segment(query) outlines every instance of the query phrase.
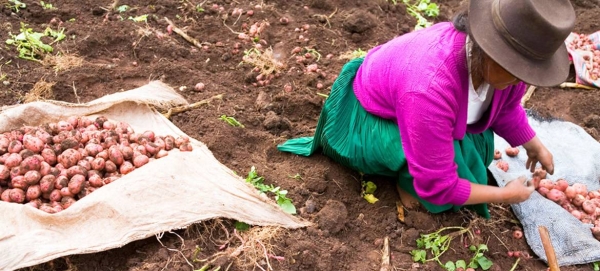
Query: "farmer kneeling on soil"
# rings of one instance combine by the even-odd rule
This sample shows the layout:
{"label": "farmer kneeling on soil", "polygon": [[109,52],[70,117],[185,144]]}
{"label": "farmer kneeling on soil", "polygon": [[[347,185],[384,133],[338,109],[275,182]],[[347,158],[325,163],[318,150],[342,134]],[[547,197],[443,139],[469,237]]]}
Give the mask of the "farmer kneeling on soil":
{"label": "farmer kneeling on soil", "polygon": [[380,175],[396,177],[401,200],[408,209],[420,202],[429,212],[438,213],[468,205],[485,217],[490,218],[486,203],[517,203],[527,200],[535,189],[521,178],[510,182],[503,188],[488,185],[487,167],[492,163],[494,152],[494,132],[513,146],[524,146],[528,156],[526,167],[533,172],[538,162],[551,175],[554,169],[553,156],[535,134],[520,103],[526,88],[526,83],[538,86],[553,86],[565,81],[569,71],[569,61],[564,42],[575,25],[575,11],[568,0],[472,0],[464,11],[459,12],[451,22],[439,23],[427,28],[400,36],[370,50],[364,58],[355,59],[347,63],[334,83],[320,116],[314,137],[292,139],[277,147],[282,151],[307,156],[319,150],[341,164],[368,175]]}

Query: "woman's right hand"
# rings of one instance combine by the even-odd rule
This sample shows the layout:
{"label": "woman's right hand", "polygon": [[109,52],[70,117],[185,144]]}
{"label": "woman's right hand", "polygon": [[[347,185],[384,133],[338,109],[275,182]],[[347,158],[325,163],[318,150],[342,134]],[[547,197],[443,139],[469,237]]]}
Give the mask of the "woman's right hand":
{"label": "woman's right hand", "polygon": [[524,176],[519,178],[508,182],[505,187],[502,188],[502,198],[504,203],[513,204],[522,202],[528,199],[535,189],[533,183],[528,181]]}

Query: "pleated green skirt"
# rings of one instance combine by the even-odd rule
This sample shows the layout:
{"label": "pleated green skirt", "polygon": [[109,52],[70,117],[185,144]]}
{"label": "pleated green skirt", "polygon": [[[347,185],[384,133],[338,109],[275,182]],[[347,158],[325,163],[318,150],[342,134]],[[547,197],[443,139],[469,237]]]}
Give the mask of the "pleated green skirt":
{"label": "pleated green skirt", "polygon": [[[417,195],[414,188],[414,179],[410,174],[401,142],[398,125],[394,122],[368,113],[357,100],[352,87],[354,77],[364,58],[358,58],[346,63],[336,80],[321,112],[314,136],[291,139],[278,146],[278,150],[304,156],[309,156],[320,150],[327,156],[343,165],[366,175],[376,175],[397,177],[397,184],[403,189],[416,197],[427,210],[433,213],[438,213],[450,210],[458,211],[462,206],[444,205],[436,205],[424,200]],[[480,134],[471,134],[467,133],[463,140],[454,140],[455,160],[458,167],[458,176],[474,183],[487,184],[487,168],[493,160],[494,145],[493,141],[494,137],[492,130],[488,130]],[[485,218],[491,217],[486,204],[477,204],[469,207]]]}

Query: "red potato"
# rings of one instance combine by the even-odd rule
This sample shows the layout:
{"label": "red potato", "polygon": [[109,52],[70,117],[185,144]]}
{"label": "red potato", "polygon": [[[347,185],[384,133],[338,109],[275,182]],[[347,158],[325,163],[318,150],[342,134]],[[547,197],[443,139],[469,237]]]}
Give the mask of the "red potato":
{"label": "red potato", "polygon": [[42,192],[41,191],[40,185],[31,185],[33,186],[29,186],[26,192],[26,199],[27,201],[31,201],[37,199],[41,196]]}
{"label": "red potato", "polygon": [[592,233],[593,236],[598,240],[600,240],[600,227],[598,226],[596,226],[591,229]]}
{"label": "red potato", "polygon": [[26,200],[25,199],[26,195],[24,190],[19,188],[14,188],[10,190],[10,195],[9,193],[10,200],[11,202],[22,203]]}
{"label": "red potato", "polygon": [[9,167],[8,167],[4,165],[0,165],[0,180],[5,180],[9,178],[10,176],[10,171]]}
{"label": "red potato", "polygon": [[110,147],[108,151],[110,161],[114,163],[114,164],[118,166],[124,163],[124,158],[122,152],[120,151],[118,146],[112,146],[114,147]]}
{"label": "red potato", "polygon": [[65,176],[67,175],[61,175],[57,177],[56,176],[54,188],[59,190],[63,188],[68,186],[69,179]]}
{"label": "red potato", "polygon": [[588,194],[587,187],[585,184],[579,183],[574,183],[572,186],[575,190],[577,194],[586,195]]}
{"label": "red potato", "polygon": [[28,150],[32,151],[34,153],[39,153],[43,150],[44,146],[44,142],[39,138],[31,135],[25,135],[23,139],[23,147]]}
{"label": "red potato", "polygon": [[512,234],[513,238],[517,239],[521,239],[523,236],[523,232],[520,230],[514,230]]}
{"label": "red potato", "polygon": [[139,145],[134,148],[134,152],[133,157],[134,157],[140,154],[147,155],[148,155],[148,153],[144,145]]}
{"label": "red potato", "polygon": [[73,126],[68,122],[66,121],[58,121],[57,123],[57,127],[58,131],[69,131],[73,130]]}
{"label": "red potato", "polygon": [[159,149],[160,150],[165,149],[165,142],[163,138],[161,137],[157,137],[154,142]]}
{"label": "red potato", "polygon": [[110,177],[106,177],[103,179],[103,183],[106,185],[111,183],[115,181],[120,177],[116,176],[108,176]]}
{"label": "red potato", "polygon": [[132,147],[130,146],[124,146],[122,145],[120,149],[124,160],[131,160],[133,157],[133,153],[134,151]]}
{"label": "red potato", "polygon": [[552,180],[548,179],[541,179],[539,183],[539,187],[544,187],[550,190],[555,188],[555,184]]}
{"label": "red potato", "polygon": [[144,132],[143,131],[142,136],[147,138],[149,141],[153,142],[155,139],[155,133],[152,131],[148,130]]}
{"label": "red potato", "polygon": [[58,162],[64,166],[65,168],[69,168],[77,164],[78,161],[82,159],[82,156],[80,152],[74,149],[70,148],[64,151],[59,155],[58,156]]}
{"label": "red potato", "polygon": [[589,200],[585,200],[582,204],[581,206],[582,208],[586,213],[590,215],[594,215],[596,212],[597,207],[596,206],[593,201]]}
{"label": "red potato", "polygon": [[101,187],[104,185],[102,177],[99,175],[93,175],[88,178],[88,183],[89,181],[90,186],[95,187]]}
{"label": "red potato", "polygon": [[165,147],[163,148],[167,151],[169,151],[175,148],[176,148],[175,142],[175,138],[173,136],[169,135],[168,135],[164,137]]}
{"label": "red potato", "polygon": [[100,144],[92,143],[88,143],[85,147],[85,149],[88,153],[89,155],[94,157],[98,155],[98,153],[102,152],[104,150],[102,146]]}
{"label": "red potato", "polygon": [[69,192],[74,195],[78,194],[84,186],[85,178],[85,176],[80,174],[76,174],[69,180],[68,187]]}
{"label": "red potato", "polygon": [[67,178],[71,178],[76,175],[80,175],[87,176],[87,171],[84,167],[77,165],[76,165],[67,169]]}
{"label": "red potato", "polygon": [[7,202],[11,202],[10,197],[10,191],[13,189],[7,189],[3,191],[2,192],[0,195],[0,200]]}
{"label": "red potato", "polygon": [[555,182],[555,188],[561,191],[565,192],[567,188],[569,186],[568,182],[564,179],[560,179]]}
{"label": "red potato", "polygon": [[502,152],[501,154],[500,150],[496,149],[494,151],[494,159],[497,160],[501,159],[502,157]]}
{"label": "red potato", "polygon": [[179,148],[182,144],[187,143],[189,143],[189,138],[186,136],[180,136],[175,139],[175,143],[176,147],[178,147]]}
{"label": "red potato", "polygon": [[586,199],[583,195],[579,194],[575,194],[577,195],[573,198],[571,200],[574,205],[578,207],[581,207],[582,205],[586,200]]}
{"label": "red potato", "polygon": [[509,147],[505,149],[505,154],[506,152],[507,156],[512,157],[516,157],[518,155],[519,151],[519,149],[515,147]]}
{"label": "red potato", "polygon": [[12,140],[9,144],[7,150],[10,153],[19,153],[22,149],[23,147],[21,141],[17,140]]}
{"label": "red potato", "polygon": [[137,168],[138,168],[148,163],[149,161],[149,157],[145,155],[137,155],[133,160],[133,165]]}
{"label": "red potato", "polygon": [[547,197],[547,198],[559,204],[567,200],[565,193],[559,190],[555,189],[552,189],[548,192]]}
{"label": "red potato", "polygon": [[40,205],[41,207],[42,201],[38,198],[39,199],[35,199],[30,201],[25,204],[26,205],[30,206],[34,208],[39,209]]}
{"label": "red potato", "polygon": [[61,206],[63,210],[68,208],[73,205],[76,201],[73,197],[63,197],[60,202]]}
{"label": "red potato", "polygon": [[[588,196],[592,199],[600,199],[600,191],[594,190],[588,192]],[[1,173],[0,175],[0,180],[1,178]]]}
{"label": "red potato", "polygon": [[47,163],[48,162],[42,161],[40,165],[40,169],[39,172],[42,176],[50,174],[52,169],[52,166]]}
{"label": "red potato", "polygon": [[61,197],[72,197],[76,195],[72,193],[71,193],[68,187],[65,187],[60,190]]}
{"label": "red potato", "polygon": [[111,161],[110,160],[106,160],[105,163],[104,169],[106,173],[112,173],[117,171],[117,165]]}
{"label": "red potato", "polygon": [[[191,152],[193,149],[192,145],[188,142],[184,142],[186,143],[182,143],[179,147],[179,150],[183,152]],[[508,164],[506,164],[507,169],[508,168]]]}
{"label": "red potato", "polygon": [[47,203],[43,203],[39,208],[40,210],[50,214],[56,213],[55,209],[48,204]]}
{"label": "red potato", "polygon": [[573,199],[575,198],[577,194],[577,190],[572,186],[570,186],[566,188],[565,191],[564,191],[568,199]]}
{"label": "red potato", "polygon": [[19,151],[19,155],[24,159],[31,156],[35,155],[35,153],[30,150],[26,149],[23,149],[20,153]]}
{"label": "red potato", "polygon": [[91,160],[89,161],[86,159],[82,159],[77,163],[77,167],[78,166],[88,171],[92,169],[91,166]]}
{"label": "red potato", "polygon": [[496,163],[496,167],[505,172],[507,172],[509,168],[509,166],[507,162],[501,160]]}
{"label": "red potato", "polygon": [[49,198],[49,200],[52,201],[59,201],[63,198],[62,197],[61,189],[55,189],[50,193]]}
{"label": "red potato", "polygon": [[29,170],[31,171],[27,171],[24,175],[24,179],[25,181],[28,185],[33,185],[38,184],[42,176],[39,171]]}
{"label": "red potato", "polygon": [[100,152],[96,155],[96,158],[101,158],[105,160],[105,161],[109,159],[108,152],[108,150],[104,150]]}
{"label": "red potato", "polygon": [[28,184],[23,176],[15,176],[12,180],[12,188],[19,188],[25,190],[23,189],[27,189],[28,185]]}
{"label": "red potato", "polygon": [[534,179],[536,177],[538,177],[540,179],[545,179],[547,176],[547,171],[542,168],[538,167],[539,168],[536,168],[533,174]]}
{"label": "red potato", "polygon": [[14,167],[19,166],[23,159],[18,153],[11,153],[6,159],[4,165],[10,168]]}
{"label": "red potato", "polygon": [[157,154],[156,153],[155,158],[158,158],[156,159],[164,157],[168,155],[168,151],[164,150],[166,149],[162,149],[160,150],[159,150]]}
{"label": "red potato", "polygon": [[55,187],[56,177],[53,175],[44,175],[41,179],[39,183],[40,189],[42,193],[48,193],[52,191]]}
{"label": "red potato", "polygon": [[104,170],[105,164],[105,159],[98,157],[99,158],[95,158],[91,163],[91,167],[93,170],[97,170],[99,171]]}
{"label": "red potato", "polygon": [[537,189],[538,193],[539,193],[543,196],[544,196],[545,198],[550,190],[545,187],[540,187]]}
{"label": "red potato", "polygon": [[135,167],[131,162],[127,161],[124,161],[119,168],[119,172],[124,175],[129,173],[133,171],[135,168]]}
{"label": "red potato", "polygon": [[160,149],[157,145],[152,142],[149,142],[144,145],[144,146],[146,150],[148,158],[149,157],[151,157],[155,155]]}
{"label": "red potato", "polygon": [[18,176],[22,176],[27,172],[23,167],[19,166],[15,167],[13,167],[10,171],[10,176],[11,180]]}

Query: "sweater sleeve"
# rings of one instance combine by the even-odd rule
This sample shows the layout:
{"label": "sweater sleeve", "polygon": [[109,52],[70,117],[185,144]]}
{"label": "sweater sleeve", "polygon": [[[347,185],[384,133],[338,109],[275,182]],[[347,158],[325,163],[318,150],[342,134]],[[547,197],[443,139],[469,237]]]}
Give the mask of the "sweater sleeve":
{"label": "sweater sleeve", "polygon": [[526,113],[521,104],[521,99],[524,94],[526,86],[523,82],[511,88],[511,90],[502,90],[505,91],[511,91],[507,93],[508,97],[504,103],[497,105],[500,106],[498,114],[491,126],[492,130],[501,137],[503,138],[513,147],[519,146],[531,140],[536,134],[529,124]]}
{"label": "sweater sleeve", "polygon": [[450,97],[441,97],[442,91],[408,91],[399,97],[396,111],[402,142],[408,165],[409,172],[414,179],[414,187],[418,196],[431,203],[439,205],[449,204],[464,205],[470,194],[470,185],[469,181],[458,177],[457,166],[454,161],[454,147],[453,130],[457,107],[453,103]]}

